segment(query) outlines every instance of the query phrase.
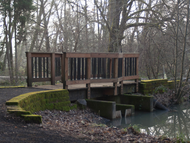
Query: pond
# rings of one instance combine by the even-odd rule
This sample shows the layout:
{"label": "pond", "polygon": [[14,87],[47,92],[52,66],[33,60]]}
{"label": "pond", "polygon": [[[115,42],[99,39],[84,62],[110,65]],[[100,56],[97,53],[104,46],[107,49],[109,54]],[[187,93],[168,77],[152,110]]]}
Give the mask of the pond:
{"label": "pond", "polygon": [[179,137],[180,136],[184,138],[189,139],[190,137],[190,103],[185,103],[180,105],[169,107],[172,110],[170,111],[156,110],[152,112],[143,112],[135,111],[135,115],[133,116],[120,119],[113,120],[107,123],[108,126],[116,126],[119,128],[125,128],[130,126],[137,125],[138,129],[139,127],[142,134],[143,133],[149,134],[155,136],[159,136],[163,135],[168,137],[171,138]]}

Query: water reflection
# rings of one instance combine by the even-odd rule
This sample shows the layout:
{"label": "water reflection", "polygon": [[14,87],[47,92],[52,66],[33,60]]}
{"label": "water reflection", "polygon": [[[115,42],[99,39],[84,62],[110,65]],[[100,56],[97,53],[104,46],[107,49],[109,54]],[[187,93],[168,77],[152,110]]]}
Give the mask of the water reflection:
{"label": "water reflection", "polygon": [[113,120],[107,124],[110,126],[116,126],[120,128],[125,128],[129,126],[130,125],[138,125],[140,128],[141,132],[147,133],[148,134],[160,136],[161,135],[165,135],[172,138],[177,136],[182,135],[188,139],[189,139],[190,133],[190,104],[188,103],[187,103],[180,105],[171,107],[171,111],[165,111],[157,110],[153,112],[149,113],[150,112],[135,112],[135,116],[119,119]]}

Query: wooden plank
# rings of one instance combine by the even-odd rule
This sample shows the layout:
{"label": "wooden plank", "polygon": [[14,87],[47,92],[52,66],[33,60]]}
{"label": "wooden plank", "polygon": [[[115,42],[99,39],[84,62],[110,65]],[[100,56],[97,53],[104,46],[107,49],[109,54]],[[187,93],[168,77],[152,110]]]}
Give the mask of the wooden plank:
{"label": "wooden plank", "polygon": [[128,80],[139,79],[139,76],[137,75],[133,76],[129,76],[123,77],[123,80]]}
{"label": "wooden plank", "polygon": [[90,58],[91,56],[91,54],[89,53],[66,53],[66,57],[69,58]]}
{"label": "wooden plank", "polygon": [[51,57],[52,54],[50,53],[31,53],[31,56],[34,57]]}
{"label": "wooden plank", "polygon": [[27,52],[26,54],[27,60],[27,85],[28,87],[32,87],[32,66],[31,68],[32,64],[31,61],[32,63],[31,58],[31,53]]}
{"label": "wooden plank", "polygon": [[55,85],[55,53],[52,53],[51,58],[51,85]]}
{"label": "wooden plank", "polygon": [[119,54],[117,53],[91,53],[91,58],[118,58]]}
{"label": "wooden plank", "polygon": [[113,82],[117,82],[119,80],[116,78],[112,78],[110,79],[92,79],[91,78],[90,83],[104,83]]}
{"label": "wooden plank", "polygon": [[139,57],[139,54],[138,54],[132,53],[134,54],[123,54],[123,57],[127,58],[138,57]]}
{"label": "wooden plank", "polygon": [[123,53],[119,53],[117,58],[123,58]]}
{"label": "wooden plank", "polygon": [[33,77],[32,82],[38,82],[51,81],[51,78],[34,78]]}
{"label": "wooden plank", "polygon": [[61,58],[63,54],[62,53],[58,54],[56,52],[55,56],[56,58],[59,57]]}
{"label": "wooden plank", "polygon": [[66,81],[66,85],[80,84],[86,84],[90,83],[90,82],[89,78],[88,80],[76,80],[70,81]]}

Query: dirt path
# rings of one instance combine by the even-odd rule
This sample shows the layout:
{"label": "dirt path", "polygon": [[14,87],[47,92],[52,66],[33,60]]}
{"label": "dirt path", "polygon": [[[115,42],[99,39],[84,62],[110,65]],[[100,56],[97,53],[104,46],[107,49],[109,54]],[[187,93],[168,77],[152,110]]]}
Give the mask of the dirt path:
{"label": "dirt path", "polygon": [[21,118],[11,115],[6,112],[6,109],[5,102],[10,99],[14,97],[24,93],[38,91],[42,90],[43,89],[25,88],[8,88],[4,89],[0,89],[0,143],[24,143],[28,142],[47,143],[69,143],[73,142],[78,143],[88,142],[84,140],[80,140],[70,135],[65,134],[57,132],[56,130],[49,130],[45,129],[41,126],[36,124],[26,124]]}

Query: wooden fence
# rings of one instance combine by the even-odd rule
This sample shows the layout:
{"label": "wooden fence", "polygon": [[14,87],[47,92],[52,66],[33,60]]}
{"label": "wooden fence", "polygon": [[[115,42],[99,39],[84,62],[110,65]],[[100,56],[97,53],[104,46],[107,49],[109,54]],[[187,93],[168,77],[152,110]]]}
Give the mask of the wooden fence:
{"label": "wooden fence", "polygon": [[138,91],[138,78],[139,80],[138,71],[138,60],[139,54],[135,54],[113,53],[42,53],[26,52],[27,60],[27,81],[28,87],[32,87],[32,82],[36,82],[51,81],[51,84],[54,85],[56,80],[61,80],[63,83],[63,88],[68,90],[68,85],[77,84],[86,84],[88,98],[90,98],[90,83],[103,83],[112,82],[114,87],[114,95],[117,95],[117,90],[118,82],[121,86],[121,93],[123,93],[123,80],[136,80],[136,91]]}

